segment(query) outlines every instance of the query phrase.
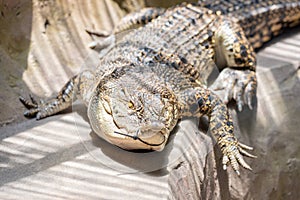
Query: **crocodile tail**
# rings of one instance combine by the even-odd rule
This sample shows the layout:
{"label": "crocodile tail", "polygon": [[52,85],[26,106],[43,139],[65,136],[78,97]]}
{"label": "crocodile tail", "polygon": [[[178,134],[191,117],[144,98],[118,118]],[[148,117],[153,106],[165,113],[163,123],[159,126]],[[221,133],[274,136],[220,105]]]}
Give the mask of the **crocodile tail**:
{"label": "crocodile tail", "polygon": [[261,47],[265,43],[282,32],[286,28],[295,26],[300,24],[300,0],[249,0],[241,1],[225,0],[221,1],[205,0],[199,1],[200,6],[203,6],[216,12],[220,12],[225,15],[236,18],[241,26],[244,30],[247,37],[254,48],[257,49]]}

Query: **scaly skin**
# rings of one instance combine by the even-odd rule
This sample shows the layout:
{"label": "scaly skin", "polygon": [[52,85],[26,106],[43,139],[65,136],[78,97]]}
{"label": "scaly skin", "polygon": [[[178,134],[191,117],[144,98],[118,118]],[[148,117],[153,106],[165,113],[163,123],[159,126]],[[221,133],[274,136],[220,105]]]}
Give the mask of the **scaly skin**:
{"label": "scaly skin", "polygon": [[253,48],[258,49],[265,43],[271,39],[275,36],[281,33],[284,29],[298,25],[300,22],[300,1],[296,0],[274,0],[270,1],[266,0],[252,0],[238,1],[206,0],[200,0],[199,5],[205,7],[215,12],[223,13],[221,15],[226,15],[237,19],[237,21],[243,29],[247,38],[253,47]]}
{"label": "scaly skin", "polygon": [[[253,149],[238,142],[234,135],[234,129],[231,117],[225,104],[232,99],[236,100],[239,110],[245,103],[251,108],[251,100],[256,88],[256,78],[255,74],[256,58],[254,51],[243,30],[239,25],[239,20],[224,12],[224,15],[212,5],[212,10],[189,4],[182,4],[176,7],[168,9],[162,14],[154,15],[145,26],[133,30],[115,43],[102,59],[96,71],[86,71],[72,78],[61,91],[57,97],[44,103],[30,102],[21,97],[21,100],[29,110],[25,115],[39,119],[54,114],[67,107],[71,104],[71,99],[81,98],[88,106],[88,114],[92,128],[100,136],[106,140],[125,149],[143,149],[162,150],[167,142],[170,133],[180,118],[188,116],[196,116],[207,115],[209,119],[211,132],[220,147],[223,154],[222,166],[225,170],[229,161],[235,171],[239,174],[239,165],[247,169],[251,169],[242,156],[255,157],[245,151]],[[220,68],[225,68],[214,85],[216,89],[223,89],[227,92],[223,101],[204,85],[207,77],[215,64]],[[149,11],[134,15],[133,20],[129,17],[123,21],[132,23],[141,21]],[[124,26],[125,28],[116,29],[115,33],[128,28]]]}
{"label": "scaly skin", "polygon": [[161,8],[144,8],[140,10],[141,11],[131,13],[122,18],[121,20],[115,28],[113,34],[116,34],[129,29],[136,28],[139,26],[145,25],[151,21],[164,13],[165,9]]}
{"label": "scaly skin", "polygon": [[89,45],[90,48],[97,50],[107,48],[111,43],[115,41],[114,37],[110,38],[109,35],[113,36],[120,33],[125,31],[143,26],[164,13],[165,9],[161,8],[155,8],[149,7],[151,8],[144,8],[139,11],[130,13],[121,19],[120,21],[114,29],[112,33],[109,33],[105,31],[98,31],[86,29],[87,33],[88,33],[93,36],[102,37],[109,37],[106,39],[109,41],[105,42],[103,40],[99,41],[96,40]]}

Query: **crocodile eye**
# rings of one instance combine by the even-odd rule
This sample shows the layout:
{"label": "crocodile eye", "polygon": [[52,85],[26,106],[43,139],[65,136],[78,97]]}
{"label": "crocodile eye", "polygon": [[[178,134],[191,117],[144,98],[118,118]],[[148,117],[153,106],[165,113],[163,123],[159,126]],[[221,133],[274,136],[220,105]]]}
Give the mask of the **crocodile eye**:
{"label": "crocodile eye", "polygon": [[132,101],[129,101],[128,104],[128,108],[133,109],[134,107],[134,105]]}

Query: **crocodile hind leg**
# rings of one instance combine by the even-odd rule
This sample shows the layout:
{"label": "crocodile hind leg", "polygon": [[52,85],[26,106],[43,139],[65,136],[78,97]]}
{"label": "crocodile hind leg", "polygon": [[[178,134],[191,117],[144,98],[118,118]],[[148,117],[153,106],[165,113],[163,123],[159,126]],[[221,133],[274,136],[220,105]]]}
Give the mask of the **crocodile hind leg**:
{"label": "crocodile hind leg", "polygon": [[196,116],[207,115],[209,118],[209,130],[219,146],[223,155],[222,162],[224,171],[226,169],[229,162],[234,170],[237,174],[240,174],[240,165],[246,169],[251,170],[251,168],[246,162],[243,157],[243,155],[253,158],[257,157],[247,152],[246,150],[252,150],[253,148],[243,144],[238,141],[234,135],[234,129],[231,115],[229,114],[227,106],[219,99],[217,95],[211,92],[210,90],[199,87],[187,89],[181,93],[180,98],[186,103],[183,109],[183,116]]}
{"label": "crocodile hind leg", "polygon": [[110,33],[103,31],[98,31],[86,29],[87,33],[88,33],[93,36],[101,37],[105,38],[97,42],[97,40],[93,42],[88,46],[93,49],[100,50],[105,48],[114,43],[114,41],[115,35],[124,31],[136,28],[145,25],[162,14],[164,13],[165,9],[163,8],[158,8],[150,7],[148,8],[144,8],[139,11],[130,13],[124,16],[116,26],[113,31],[114,32]]}
{"label": "crocodile hind leg", "polygon": [[251,101],[255,93],[257,84],[255,71],[256,63],[256,56],[254,51],[248,40],[247,40],[243,31],[238,24],[232,21],[225,18],[221,18],[221,25],[218,29],[215,34],[216,48],[215,50],[216,54],[215,59],[218,66],[225,67],[229,67],[222,71],[217,79],[211,87],[211,89],[216,90],[225,90],[224,103],[228,103],[233,98],[237,103],[238,109],[241,111],[244,104],[248,105],[251,110],[252,108],[252,103]]}
{"label": "crocodile hind leg", "polygon": [[91,85],[90,83],[94,80],[94,76],[90,71],[85,71],[80,74],[73,77],[68,81],[55,98],[50,99],[46,101],[41,100],[40,102],[36,101],[30,94],[30,101],[21,96],[19,98],[20,100],[27,109],[29,109],[24,112],[24,116],[31,118],[34,117],[38,120],[55,114],[71,106],[73,101],[75,101],[78,97],[82,97],[85,102],[89,102],[89,90]]}
{"label": "crocodile hind leg", "polygon": [[145,25],[151,21],[152,20],[163,14],[165,10],[164,8],[158,8],[150,7],[148,8],[144,8],[139,11],[127,14],[128,15],[124,16],[115,28],[114,31],[115,34],[129,29],[136,28],[140,26]]}

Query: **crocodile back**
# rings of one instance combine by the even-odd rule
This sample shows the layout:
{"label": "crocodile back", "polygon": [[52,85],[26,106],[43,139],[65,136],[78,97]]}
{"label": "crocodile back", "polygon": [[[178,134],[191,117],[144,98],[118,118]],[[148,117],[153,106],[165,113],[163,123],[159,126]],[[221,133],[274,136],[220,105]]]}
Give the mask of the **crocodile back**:
{"label": "crocodile back", "polygon": [[271,39],[275,36],[282,32],[282,30],[288,27],[292,27],[298,25],[300,22],[300,1],[294,0],[227,0],[221,0],[216,1],[210,0],[199,1],[200,5],[209,9],[237,19],[244,30],[247,37],[255,49],[260,48],[263,44]]}
{"label": "crocodile back", "polygon": [[[168,9],[164,14],[152,21],[147,25],[131,31],[128,34],[116,41],[115,48],[108,52],[104,61],[115,60],[116,57],[121,56],[131,62],[136,60],[138,58],[149,57],[156,58],[161,56],[168,59],[162,62],[169,62],[177,70],[186,72],[183,73],[190,75],[200,82],[205,82],[209,74],[210,70],[214,69],[213,57],[214,55],[214,42],[213,37],[217,27],[219,17],[211,12],[211,10],[194,5],[184,3],[175,7]],[[190,71],[186,69],[189,69],[185,64],[181,68],[172,62],[189,64],[195,67]],[[177,55],[179,58],[172,58],[172,55]]]}

